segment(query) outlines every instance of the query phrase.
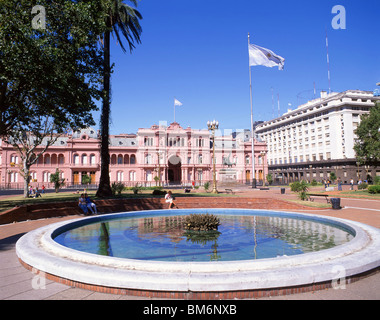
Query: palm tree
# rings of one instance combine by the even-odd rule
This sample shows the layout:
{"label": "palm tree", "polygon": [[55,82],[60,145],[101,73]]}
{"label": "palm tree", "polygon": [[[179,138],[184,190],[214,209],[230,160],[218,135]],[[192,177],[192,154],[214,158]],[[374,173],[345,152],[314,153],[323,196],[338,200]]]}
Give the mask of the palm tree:
{"label": "palm tree", "polygon": [[[109,134],[110,112],[110,94],[111,86],[110,79],[111,75],[110,54],[110,36],[111,32],[114,34],[123,51],[127,52],[122,40],[122,36],[126,41],[131,53],[135,47],[134,43],[141,43],[140,37],[142,30],[139,21],[142,17],[140,13],[134,8],[124,3],[123,0],[108,0],[106,23],[107,29],[103,36],[104,50],[104,59],[103,100],[100,123],[101,131],[101,173],[99,185],[96,196],[101,197],[112,196],[112,192],[110,184],[109,171],[110,158],[109,153]],[[137,0],[128,0],[136,7],[137,7]]]}

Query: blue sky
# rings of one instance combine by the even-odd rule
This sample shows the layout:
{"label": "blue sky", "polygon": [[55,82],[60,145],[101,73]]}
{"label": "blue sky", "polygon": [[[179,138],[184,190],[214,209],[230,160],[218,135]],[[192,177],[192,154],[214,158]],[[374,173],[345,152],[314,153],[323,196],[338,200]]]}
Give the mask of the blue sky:
{"label": "blue sky", "polygon": [[[277,116],[277,94],[279,94],[281,114],[289,108],[295,108],[313,96],[314,81],[317,89],[328,89],[325,37],[326,29],[328,34],[331,77],[331,90],[339,92],[351,89],[374,90],[380,79],[380,59],[379,24],[380,0],[321,0],[317,1],[275,0],[270,1],[238,0],[231,1],[221,0],[140,0],[138,8],[142,15],[142,44],[137,46],[132,54],[124,53],[114,40],[111,49],[111,54],[115,67],[112,77],[111,134],[126,133],[136,133],[139,128],[145,128],[162,121],[173,122],[174,96],[184,105],[176,108],[176,120],[184,127],[190,126],[196,129],[206,128],[208,120],[218,119],[221,130],[250,128],[249,78],[247,34],[251,33],[251,43],[267,48],[285,58],[285,69],[280,72],[277,67],[271,68],[260,66],[252,67],[253,104],[254,120],[272,120],[272,87],[275,99],[275,116]],[[335,5],[343,5],[346,10],[346,29],[333,30],[331,22],[336,14],[330,12]],[[94,121],[99,122],[100,112],[95,112]]]}

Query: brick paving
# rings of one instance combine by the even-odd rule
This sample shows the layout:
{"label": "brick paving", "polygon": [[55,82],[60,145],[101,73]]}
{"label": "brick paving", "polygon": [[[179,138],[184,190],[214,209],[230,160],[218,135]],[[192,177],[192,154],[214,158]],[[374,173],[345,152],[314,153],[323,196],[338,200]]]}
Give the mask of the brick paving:
{"label": "brick paving", "polygon": [[[0,226],[0,300],[117,300],[149,300],[146,298],[133,296],[108,294],[70,287],[53,281],[44,279],[25,269],[19,262],[15,253],[15,243],[25,233],[45,225],[60,221],[74,219],[80,216],[73,215],[61,217],[19,222]],[[356,282],[346,285],[345,289],[331,289],[321,290],[299,294],[262,298],[268,300],[333,300],[337,299],[374,300],[380,300],[380,271]],[[300,211],[315,214],[337,217],[357,221],[380,228],[380,200],[373,200],[346,198],[341,198],[341,205],[346,207],[340,210],[324,209],[300,209]],[[253,198],[268,198],[282,200],[293,199],[297,198],[287,190],[285,194],[281,194],[279,188],[275,188],[268,191],[242,189],[237,192],[238,195]],[[296,211],[287,207],[284,211]],[[325,199],[319,199],[315,202],[323,202]]]}

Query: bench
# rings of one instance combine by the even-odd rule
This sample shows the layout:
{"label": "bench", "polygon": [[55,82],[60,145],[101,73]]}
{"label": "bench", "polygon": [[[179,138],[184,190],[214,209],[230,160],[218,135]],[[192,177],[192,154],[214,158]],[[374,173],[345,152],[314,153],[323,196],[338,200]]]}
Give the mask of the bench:
{"label": "bench", "polygon": [[327,203],[331,203],[330,199],[329,198],[328,199],[329,195],[321,194],[307,194],[308,198],[309,197],[308,199],[313,202],[314,200],[314,199],[310,197],[324,197],[326,199]]}
{"label": "bench", "polygon": [[226,193],[228,194],[229,193],[234,194],[234,191],[231,189],[225,189]]}

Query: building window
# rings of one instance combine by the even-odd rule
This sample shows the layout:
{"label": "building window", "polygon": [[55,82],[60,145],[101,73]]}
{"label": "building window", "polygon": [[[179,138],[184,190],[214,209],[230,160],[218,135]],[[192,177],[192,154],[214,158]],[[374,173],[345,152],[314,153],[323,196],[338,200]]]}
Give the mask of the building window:
{"label": "building window", "polygon": [[50,182],[50,174],[51,176],[50,172],[43,172],[43,182]]}
{"label": "building window", "polygon": [[152,171],[151,170],[147,170],[146,173],[146,181],[152,181]]}
{"label": "building window", "polygon": [[124,179],[123,172],[122,171],[118,171],[117,174],[117,176],[116,177],[118,182],[122,182]]}
{"label": "building window", "polygon": [[146,154],[145,157],[145,164],[151,164],[152,162],[151,154]]}
{"label": "building window", "polygon": [[136,172],[134,171],[130,171],[129,174],[129,180],[132,181],[136,181]]}

